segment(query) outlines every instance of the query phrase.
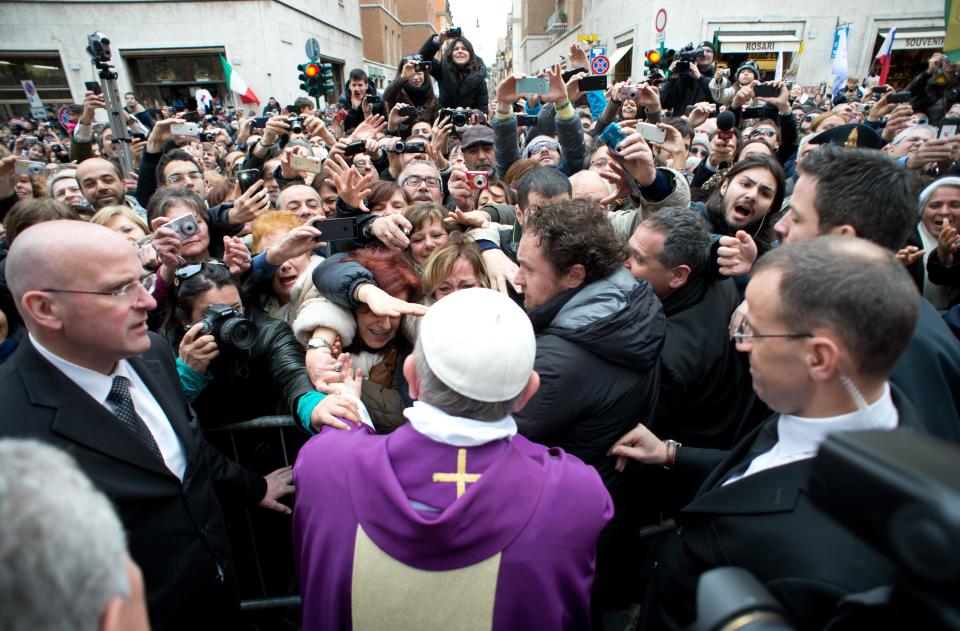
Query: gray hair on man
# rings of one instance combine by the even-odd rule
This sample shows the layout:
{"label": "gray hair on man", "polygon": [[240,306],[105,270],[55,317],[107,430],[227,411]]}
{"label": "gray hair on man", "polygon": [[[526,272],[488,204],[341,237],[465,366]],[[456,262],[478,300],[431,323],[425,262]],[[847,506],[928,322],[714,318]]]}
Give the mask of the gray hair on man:
{"label": "gray hair on man", "polygon": [[116,596],[126,597],[132,591],[126,568],[127,550],[123,528],[108,499],[96,489],[66,452],[33,440],[0,439],[0,560],[0,629],[14,631],[85,631],[99,629],[108,603]]}

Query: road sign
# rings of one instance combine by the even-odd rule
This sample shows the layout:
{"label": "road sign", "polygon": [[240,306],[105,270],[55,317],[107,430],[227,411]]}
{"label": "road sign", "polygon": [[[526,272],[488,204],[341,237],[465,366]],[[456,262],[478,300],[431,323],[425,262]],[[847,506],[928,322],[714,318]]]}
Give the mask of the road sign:
{"label": "road sign", "polygon": [[597,55],[591,62],[591,71],[593,74],[602,75],[607,73],[610,67],[610,62],[608,57],[604,55]]}
{"label": "road sign", "polygon": [[605,47],[592,47],[590,50],[590,58],[591,60],[596,57],[601,55],[605,55],[606,51]]}
{"label": "road sign", "polygon": [[311,61],[316,59],[320,54],[320,47],[319,43],[317,39],[312,37],[306,41],[305,46],[305,52],[307,56]]}
{"label": "road sign", "polygon": [[36,88],[32,82],[28,80],[23,80],[21,83],[30,106],[32,116],[38,120],[45,120],[47,114],[42,102],[37,93]]}
{"label": "road sign", "polygon": [[655,37],[655,42],[659,44],[663,44],[665,41],[665,31],[657,31]]}
{"label": "road sign", "polygon": [[658,32],[664,32],[667,22],[667,14],[664,8],[660,8],[656,15],[655,22],[655,27]]}

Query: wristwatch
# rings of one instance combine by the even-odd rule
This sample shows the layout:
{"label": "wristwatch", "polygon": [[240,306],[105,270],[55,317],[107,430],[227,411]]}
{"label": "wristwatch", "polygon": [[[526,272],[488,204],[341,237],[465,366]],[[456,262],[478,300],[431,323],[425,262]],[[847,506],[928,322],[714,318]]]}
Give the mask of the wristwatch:
{"label": "wristwatch", "polygon": [[313,349],[326,348],[332,350],[332,344],[323,338],[321,337],[314,337],[309,340],[307,344],[308,348]]}
{"label": "wristwatch", "polygon": [[663,466],[664,469],[671,469],[675,463],[676,457],[676,452],[678,447],[682,446],[682,444],[672,439],[668,439],[663,442],[666,446],[666,461]]}

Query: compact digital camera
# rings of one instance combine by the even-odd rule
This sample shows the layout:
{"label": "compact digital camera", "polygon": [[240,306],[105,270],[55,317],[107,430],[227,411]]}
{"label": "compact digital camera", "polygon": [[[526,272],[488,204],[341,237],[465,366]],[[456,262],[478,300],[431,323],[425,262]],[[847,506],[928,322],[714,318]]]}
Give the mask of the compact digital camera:
{"label": "compact digital camera", "polygon": [[197,234],[199,230],[199,226],[193,214],[186,214],[171,221],[163,225],[164,228],[168,228],[177,233],[181,241],[183,241]]}
{"label": "compact digital camera", "polygon": [[486,171],[465,171],[468,186],[473,190],[484,190],[488,188],[488,176]]}
{"label": "compact digital camera", "polygon": [[290,126],[290,133],[299,134],[304,132],[304,128],[303,124],[304,120],[304,117],[299,115],[291,116],[286,119],[286,121]]}
{"label": "compact digital camera", "polygon": [[400,154],[407,153],[426,153],[426,143],[417,141],[403,143],[405,142],[399,140],[387,145],[386,150],[389,152]]}

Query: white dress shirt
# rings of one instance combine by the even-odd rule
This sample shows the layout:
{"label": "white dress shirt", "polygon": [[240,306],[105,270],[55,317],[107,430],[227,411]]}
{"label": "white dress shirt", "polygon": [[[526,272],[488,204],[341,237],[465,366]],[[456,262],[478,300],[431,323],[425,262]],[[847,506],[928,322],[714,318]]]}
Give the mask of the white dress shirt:
{"label": "white dress shirt", "polygon": [[[182,481],[186,466],[186,459],[178,437],[160,405],[127,360],[120,360],[112,374],[107,375],[79,366],[56,355],[39,343],[31,334],[29,339],[39,353],[79,387],[114,415],[116,410],[107,400],[115,376],[125,376],[130,382],[129,390],[136,412],[144,422],[157,444],[168,469]],[[128,431],[118,417],[117,424],[121,431]]]}
{"label": "white dress shirt", "polygon": [[768,451],[756,457],[742,474],[733,476],[724,482],[723,486],[765,470],[815,456],[820,446],[831,433],[845,431],[870,430],[892,430],[898,426],[899,418],[898,412],[893,403],[888,382],[880,398],[863,409],[850,413],[832,417],[818,418],[807,418],[785,414],[781,414],[777,422],[778,442]]}

